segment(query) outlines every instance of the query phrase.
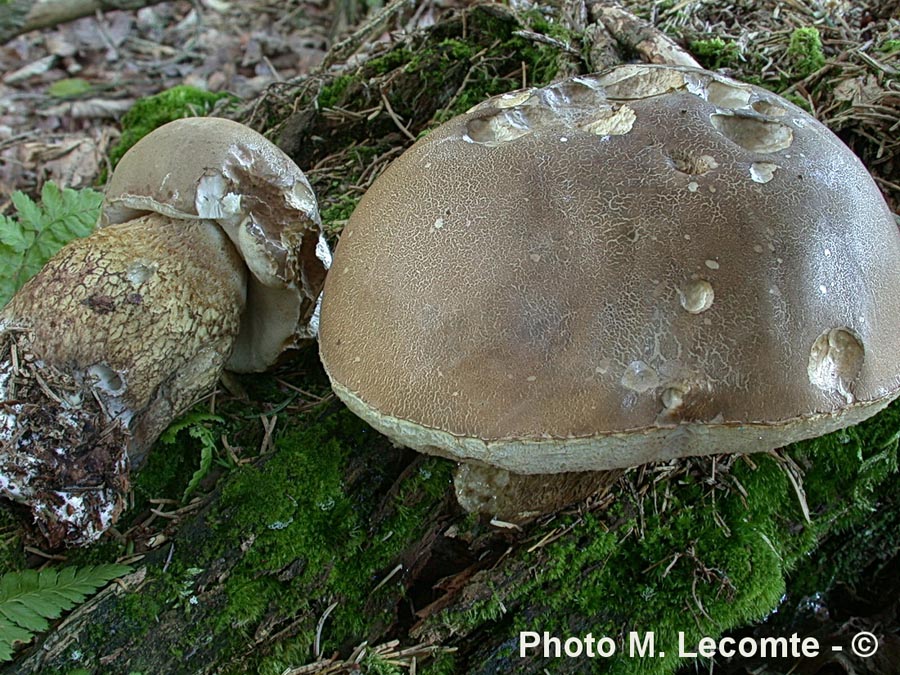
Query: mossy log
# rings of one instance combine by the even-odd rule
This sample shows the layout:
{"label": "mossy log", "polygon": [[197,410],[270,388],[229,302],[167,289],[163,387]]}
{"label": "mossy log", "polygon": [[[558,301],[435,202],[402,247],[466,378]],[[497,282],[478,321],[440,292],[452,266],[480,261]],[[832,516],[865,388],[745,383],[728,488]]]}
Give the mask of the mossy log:
{"label": "mossy log", "polygon": [[[628,471],[609,492],[520,527],[467,516],[456,505],[451,484],[452,463],[392,446],[327,395],[327,382],[312,347],[274,373],[240,380],[249,398],[219,402],[222,424],[198,415],[183,424],[228,439],[228,449],[262,447],[259,455],[230,463],[203,497],[178,510],[171,526],[143,538],[136,529],[124,540],[138,541],[133,573],[76,611],[7,666],[5,673],[403,673],[672,673],[678,666],[678,632],[687,643],[765,618],[783,599],[788,574],[827,536],[832,541],[862,522],[897,488],[898,405],[863,425],[769,455],[685,460]],[[522,16],[491,6],[472,7],[387,48],[328,71],[275,86],[235,115],[276,138],[313,180],[329,232],[336,233],[372,179],[420,133],[488,96],[590,67],[580,59],[593,51],[563,17]],[[136,483],[135,522],[150,497],[181,494],[190,480],[203,434],[198,432],[158,446]],[[527,630],[565,637],[611,637],[620,652],[612,659],[519,657],[518,634]],[[125,553],[126,542],[113,537],[86,551],[68,553],[70,563],[107,561]],[[629,658],[630,632],[655,632],[655,654]],[[606,62],[623,48],[607,40],[599,51]],[[588,34],[609,36],[609,28],[595,26]]]}

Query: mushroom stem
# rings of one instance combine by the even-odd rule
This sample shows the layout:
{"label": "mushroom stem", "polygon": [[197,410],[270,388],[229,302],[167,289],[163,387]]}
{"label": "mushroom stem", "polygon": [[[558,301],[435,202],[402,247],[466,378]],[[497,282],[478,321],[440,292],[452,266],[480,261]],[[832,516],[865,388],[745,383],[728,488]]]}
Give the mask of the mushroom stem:
{"label": "mushroom stem", "polygon": [[51,547],[83,544],[94,540],[112,523],[123,508],[131,470],[141,465],[151,444],[171,421],[213,386],[233,348],[245,300],[246,272],[231,243],[219,227],[207,221],[182,221],[154,214],[102,229],[65,247],[15,295],[0,316],[0,494],[28,507],[37,529]]}
{"label": "mushroom stem", "polygon": [[585,499],[595,493],[604,493],[613,486],[622,474],[623,470],[571,472],[552,474],[520,474],[478,463],[462,462],[454,473],[454,485],[458,502],[467,512],[485,514],[505,521],[520,522],[545,513],[551,513]]}

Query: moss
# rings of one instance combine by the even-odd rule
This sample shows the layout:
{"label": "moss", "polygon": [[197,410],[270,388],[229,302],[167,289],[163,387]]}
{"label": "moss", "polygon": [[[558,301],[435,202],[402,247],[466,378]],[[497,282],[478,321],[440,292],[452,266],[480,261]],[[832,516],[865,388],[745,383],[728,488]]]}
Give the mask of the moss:
{"label": "moss", "polygon": [[113,562],[125,551],[122,542],[111,537],[106,537],[88,547],[70,549],[66,551],[66,565],[72,565],[83,566],[103,564]]}
{"label": "moss", "polygon": [[329,204],[321,206],[321,217],[325,231],[329,233],[339,231],[343,228],[359,201],[361,195],[351,192],[339,193]]}
{"label": "moss", "polygon": [[486,599],[480,599],[464,610],[456,610],[444,612],[440,618],[446,630],[451,634],[466,634],[478,627],[501,618],[505,613],[505,607],[499,596],[492,596]]}
{"label": "moss", "polygon": [[155,95],[137,101],[122,118],[122,135],[118,142],[110,151],[109,156],[113,168],[129,148],[149,132],[164,124],[179,118],[208,115],[216,102],[229,97],[235,100],[232,95],[224,92],[215,93],[202,90],[186,85],[179,85]]}
{"label": "moss", "polygon": [[366,64],[366,70],[371,72],[376,75],[383,75],[393,70],[404,66],[411,61],[414,55],[412,51],[404,48],[389,50],[385,55],[369,60]]}
{"label": "moss", "polygon": [[[631,675],[670,674],[678,665],[678,631],[684,631],[687,644],[766,617],[781,601],[789,572],[806,559],[826,534],[841,539],[864,523],[877,532],[888,531],[900,518],[896,511],[880,523],[871,516],[898,482],[897,470],[900,403],[895,403],[880,415],[859,426],[792,446],[786,453],[804,471],[803,486],[812,522],[805,522],[797,491],[788,477],[784,461],[765,454],[739,460],[711,487],[708,460],[694,460],[696,469],[681,479],[655,483],[639,503],[624,499],[607,512],[584,514],[579,522],[562,517],[549,525],[558,528],[574,526],[571,534],[525,556],[522,563],[529,573],[501,597],[494,593],[465,612],[446,612],[438,618],[449,629],[467,632],[499,619],[497,605],[509,607],[507,635],[513,643],[520,630],[547,631],[554,635],[608,635],[625,644],[629,631],[655,631],[657,648],[667,652],[664,658],[632,659],[622,656],[592,664],[594,671]],[[517,657],[505,662],[498,652],[483,672],[499,667],[504,672],[516,672]],[[823,578],[812,576],[802,592],[822,587]],[[863,546],[858,557],[850,557],[842,563],[849,569],[867,555]]]}
{"label": "moss", "polygon": [[900,39],[888,39],[877,46],[877,51],[887,54],[892,54],[896,52],[900,51]]}
{"label": "moss", "polygon": [[361,672],[370,675],[405,675],[405,671],[401,670],[399,666],[393,664],[382,657],[374,654],[369,654],[361,661]]}
{"label": "moss", "polygon": [[[790,93],[783,95],[784,98],[795,105],[812,114],[813,111],[810,103],[807,99],[800,95],[795,93]],[[784,86],[779,89],[783,91]]]}
{"label": "moss", "polygon": [[135,512],[147,508],[150,499],[167,498],[178,499],[184,491],[192,474],[199,466],[199,442],[186,433],[178,435],[171,443],[158,442],[149,454],[145,465],[134,476]]}
{"label": "moss", "polygon": [[156,596],[152,597],[144,594],[128,594],[123,597],[122,604],[122,611],[128,622],[129,627],[133,629],[138,633],[142,633],[157,621],[160,614],[166,607]]}
{"label": "moss", "polygon": [[825,65],[825,57],[820,34],[815,27],[802,27],[796,29],[792,32],[786,54],[789,63],[792,77],[802,79],[816,72]]}
{"label": "moss", "polygon": [[0,575],[10,572],[26,569],[26,561],[20,523],[12,509],[8,507],[0,509]]}
{"label": "moss", "polygon": [[318,95],[317,100],[319,108],[328,108],[332,107],[340,101],[343,95],[354,81],[354,77],[347,75],[340,75],[327,85],[322,88]]}
{"label": "moss", "polygon": [[[449,480],[450,462],[431,458],[403,482],[392,501],[391,513],[374,532],[367,529],[365,517],[376,505],[366,501],[365,491],[353,490],[351,499],[343,482],[349,457],[373,451],[374,432],[343,408],[315,424],[291,429],[277,440],[277,450],[263,467],[244,466],[229,476],[212,520],[219,546],[241,541],[249,547],[226,581],[227,600],[211,630],[216,634],[228,631],[249,631],[265,617],[308,617],[306,622],[295,626],[297,635],[284,643],[260,665],[260,673],[281,672],[298,655],[307,660],[316,630],[315,621],[333,601],[338,603],[328,619],[323,632],[323,650],[328,651],[366,635],[373,622],[390,620],[378,607],[393,607],[403,590],[395,584],[385,584],[374,590],[390,571],[394,557],[419,536],[428,523],[427,515],[442,501]],[[366,481],[376,486],[385,477],[374,461]],[[220,552],[213,548],[202,557],[213,560]]]}
{"label": "moss", "polygon": [[[524,79],[527,85],[542,85],[551,81],[559,71],[560,53],[556,47],[528,40],[512,33],[520,26],[505,18],[486,11],[470,12],[468,30],[481,32],[496,39],[487,51],[475,41],[468,41],[460,37],[448,37],[417,53],[407,49],[396,49],[367,63],[365,75],[382,75],[401,67],[408,73],[418,73],[424,83],[423,92],[432,92],[442,88],[448,69],[464,68],[468,70],[466,88],[456,96],[451,106],[435,114],[432,126],[447,120],[489,97],[522,87],[523,75],[518,72],[514,78],[499,74],[493,67],[494,63],[506,61],[512,53],[525,69]],[[524,19],[530,29],[569,44],[576,42],[575,36],[557,23],[551,22],[537,12],[525,14]],[[391,100],[392,106],[399,115],[412,117],[415,101]]]}
{"label": "moss", "polygon": [[[890,559],[900,551],[900,476],[895,474],[887,481],[882,491],[883,497],[876,508],[871,511],[861,527],[850,526],[833,532],[824,546],[814,554],[804,559],[790,577],[789,596],[786,602],[787,607],[793,606],[795,613],[806,597],[831,593],[839,588],[846,589],[859,597],[863,597],[872,585],[872,579]],[[786,616],[784,620],[789,621],[794,618],[794,614],[783,612]]]}
{"label": "moss", "polygon": [[419,668],[419,672],[423,675],[454,675],[459,672],[455,655],[451,652],[441,652],[433,660],[425,662],[425,664]]}
{"label": "moss", "polygon": [[741,55],[740,48],[736,42],[717,38],[695,40],[690,43],[689,49],[703,67],[712,70],[736,65],[739,61]]}

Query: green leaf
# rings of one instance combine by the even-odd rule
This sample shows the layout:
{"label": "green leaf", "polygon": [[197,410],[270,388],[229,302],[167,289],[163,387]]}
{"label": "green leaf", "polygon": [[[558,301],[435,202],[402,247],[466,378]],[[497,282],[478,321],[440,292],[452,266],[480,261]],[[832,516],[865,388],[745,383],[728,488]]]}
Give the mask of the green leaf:
{"label": "green leaf", "polygon": [[0,613],[10,621],[25,629],[36,632],[48,629],[48,622],[35,609],[25,606],[20,603],[14,601],[3,604],[0,608]]}
{"label": "green leaf", "polygon": [[175,421],[160,435],[159,440],[166,444],[171,444],[175,442],[179,433],[183,430],[188,429],[196,425],[200,425],[205,422],[224,423],[224,418],[210,413],[198,412],[189,412],[179,419]]}
{"label": "green leaf", "polygon": [[17,211],[19,223],[22,228],[34,233],[39,232],[42,228],[42,214],[41,210],[35,202],[27,195],[20,191],[16,191],[11,195],[11,199]]}
{"label": "green leaf", "polygon": [[61,189],[51,181],[43,185],[40,206],[22,192],[13,192],[11,199],[16,209],[16,217],[0,216],[0,307],[6,304],[15,292],[49,260],[60,248],[73,239],[86,236],[92,231],[99,215],[102,193],[88,189],[81,190]]}
{"label": "green leaf", "polygon": [[0,618],[0,654],[7,653],[11,656],[1,660],[11,660],[12,647],[14,642],[26,643],[31,640],[33,635],[29,632],[4,619]]}
{"label": "green leaf", "polygon": [[[211,467],[215,448],[215,442],[210,440],[207,436],[201,439],[202,445],[201,451],[200,466],[193,474],[183,494],[182,501],[186,502],[191,493],[195,491],[201,481],[208,473]],[[193,433],[194,429],[191,429],[191,436],[197,436]]]}
{"label": "green leaf", "polygon": [[190,412],[180,419],[171,424],[161,436],[159,440],[167,444],[173,444],[181,431],[186,430],[191,437],[197,439],[201,444],[200,466],[193,474],[183,494],[182,500],[186,502],[190,494],[195,491],[201,481],[209,472],[217,446],[218,434],[210,428],[210,424],[224,424],[224,419],[216,415],[200,412]]}
{"label": "green leaf", "polygon": [[103,586],[111,580],[130,572],[132,568],[122,565],[111,564],[89,567],[66,567],[58,570],[49,568],[38,573],[33,570],[9,573],[0,577],[0,660],[11,660],[15,641],[25,643],[34,638],[34,633],[48,629],[48,620],[57,618]]}
{"label": "green leaf", "polygon": [[0,241],[6,247],[10,248],[10,254],[20,253],[28,249],[34,239],[34,234],[32,231],[23,229],[16,221],[6,216],[0,216]]}
{"label": "green leaf", "polygon": [[91,90],[91,86],[89,82],[82,78],[66,78],[53,83],[48,87],[47,92],[50,96],[58,98],[68,98],[78,96],[86,93]]}

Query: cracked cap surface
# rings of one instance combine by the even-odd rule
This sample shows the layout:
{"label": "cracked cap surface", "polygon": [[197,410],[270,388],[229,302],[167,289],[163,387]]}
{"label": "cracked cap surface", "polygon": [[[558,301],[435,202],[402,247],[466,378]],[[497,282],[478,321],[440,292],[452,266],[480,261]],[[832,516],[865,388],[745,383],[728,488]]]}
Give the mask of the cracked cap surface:
{"label": "cracked cap surface", "polygon": [[208,221],[187,222],[152,213],[70,242],[0,310],[0,438],[0,493],[29,507],[35,526],[51,546],[86,544],[100,536],[122,511],[129,486],[129,468],[141,466],[151,444],[170,422],[216,383],[238,330],[245,300],[246,272],[231,243],[219,227]]}
{"label": "cracked cap surface", "polygon": [[221,118],[185,118],[163,125],[140,140],[120,160],[108,186],[100,225],[122,223],[142,213],[155,212],[182,219],[207,219],[217,222],[229,236],[250,270],[247,310],[228,368],[240,372],[262,370],[271,365],[282,351],[301,340],[315,337],[316,325],[315,308],[331,256],[323,237],[315,196],[304,174],[286,154],[262,135],[239,123]]}
{"label": "cracked cap surface", "polygon": [[612,71],[494,97],[431,132],[394,162],[366,193],[343,232],[323,298],[319,350],[336,392],[363,418],[398,441],[423,451],[533,473],[610,469],[685,455],[769,449],[855,423],[875,413],[900,393],[900,295],[894,291],[900,272],[900,233],[879,191],[859,160],[830,131],[796,106],[762,89],[693,68],[625,65]]}

